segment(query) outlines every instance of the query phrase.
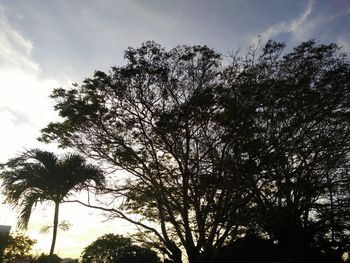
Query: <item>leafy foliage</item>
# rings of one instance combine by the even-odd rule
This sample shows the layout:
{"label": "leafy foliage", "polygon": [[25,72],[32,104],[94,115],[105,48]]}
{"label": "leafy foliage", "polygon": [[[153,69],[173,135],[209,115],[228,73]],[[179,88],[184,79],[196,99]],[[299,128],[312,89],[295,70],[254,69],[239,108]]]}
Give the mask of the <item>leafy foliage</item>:
{"label": "leafy foliage", "polygon": [[[313,247],[321,251],[346,250],[349,243],[349,178],[348,161],[350,142],[349,116],[350,66],[336,44],[323,45],[310,41],[302,43],[288,53],[284,53],[284,44],[270,41],[262,49],[252,48],[246,57],[233,56],[230,65],[222,66],[222,56],[206,46],[182,46],[166,51],[155,42],[147,42],[137,49],[130,48],[125,52],[126,66],[112,68],[108,74],[98,71],[80,85],[76,84],[70,89],[56,89],[51,96],[57,101],[55,108],[64,120],[44,127],[41,139],[46,142],[56,141],[63,147],[71,147],[90,157],[102,160],[129,173],[130,178],[125,182],[119,181],[108,190],[112,195],[124,197],[122,205],[117,202],[101,208],[110,212],[110,216],[120,217],[144,228],[149,242],[165,253],[175,262],[182,262],[182,248],[190,262],[214,262],[218,249],[248,232],[263,236],[295,252],[295,261],[299,263],[306,248]],[[135,213],[141,216],[140,221],[129,217],[127,213]]]}
{"label": "leafy foliage", "polygon": [[6,248],[5,248],[2,262],[5,263],[9,263],[13,261],[14,259],[31,257],[30,253],[32,249],[36,242],[36,240],[34,240],[23,234],[19,233],[17,233],[9,235]]}
{"label": "leafy foliage", "polygon": [[132,244],[131,239],[118,235],[110,234],[106,234],[95,241],[83,250],[81,258],[82,258],[81,262],[84,263],[160,263],[160,260],[155,252],[151,250],[137,246]]}

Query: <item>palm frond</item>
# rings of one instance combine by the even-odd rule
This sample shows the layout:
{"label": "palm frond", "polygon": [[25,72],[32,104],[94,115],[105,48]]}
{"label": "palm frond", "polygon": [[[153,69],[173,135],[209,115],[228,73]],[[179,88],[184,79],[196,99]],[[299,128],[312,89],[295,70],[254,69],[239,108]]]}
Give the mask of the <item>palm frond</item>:
{"label": "palm frond", "polygon": [[31,195],[30,195],[25,198],[23,198],[20,206],[21,208],[21,210],[19,214],[17,225],[20,229],[27,229],[33,206],[35,206],[40,199],[40,198],[38,195],[34,194]]}
{"label": "palm frond", "polygon": [[70,190],[78,191],[89,186],[92,181],[96,186],[100,187],[104,186],[105,182],[104,172],[100,169],[94,165],[88,164],[85,158],[79,155],[75,154],[67,154],[61,160],[61,166],[62,174],[64,174],[66,185]]}
{"label": "palm frond", "polygon": [[29,155],[35,162],[39,163],[49,171],[51,171],[55,169],[59,160],[57,156],[53,153],[52,152],[44,151],[38,149],[34,149],[30,151],[29,150]]}

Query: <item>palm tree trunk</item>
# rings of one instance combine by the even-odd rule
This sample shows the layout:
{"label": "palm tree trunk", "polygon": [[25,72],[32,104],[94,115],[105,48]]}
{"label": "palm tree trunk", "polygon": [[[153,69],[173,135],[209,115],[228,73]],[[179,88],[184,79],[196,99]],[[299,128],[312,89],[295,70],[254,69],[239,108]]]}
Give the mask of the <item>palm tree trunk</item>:
{"label": "palm tree trunk", "polygon": [[59,202],[55,202],[55,211],[54,215],[53,230],[52,242],[49,257],[51,258],[53,254],[55,246],[57,234],[58,224],[59,207]]}

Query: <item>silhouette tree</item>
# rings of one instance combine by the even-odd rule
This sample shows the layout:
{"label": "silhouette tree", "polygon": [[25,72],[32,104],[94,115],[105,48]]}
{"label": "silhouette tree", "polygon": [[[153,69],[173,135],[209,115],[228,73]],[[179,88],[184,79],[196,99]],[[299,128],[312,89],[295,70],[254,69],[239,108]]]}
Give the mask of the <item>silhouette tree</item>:
{"label": "silhouette tree", "polygon": [[[191,262],[211,258],[216,248],[222,246],[229,236],[234,236],[240,223],[241,211],[247,201],[244,191],[240,191],[239,176],[233,174],[223,161],[227,152],[226,148],[230,138],[222,136],[224,132],[216,123],[214,114],[217,109],[215,91],[219,84],[221,56],[206,46],[178,47],[168,52],[153,42],[147,42],[138,49],[131,48],[124,53],[129,63],[124,67],[113,68],[110,75],[97,71],[93,78],[85,80],[82,86],[76,85],[70,90],[56,89],[51,97],[58,99],[57,109],[65,120],[61,123],[53,123],[43,130],[43,140],[48,141],[57,139],[63,146],[71,146],[91,157],[103,160],[129,173],[130,179],[124,185],[120,181],[113,191],[113,195],[126,197],[120,210],[117,204],[102,208],[110,212],[112,216],[123,218],[144,228],[148,235],[152,234],[160,241],[159,248],[175,262],[182,262],[182,246]],[[126,212],[137,213],[143,217],[139,220],[129,217]],[[156,228],[143,219],[160,223],[160,227]]]}
{"label": "silhouette tree", "polygon": [[90,182],[94,182],[98,186],[102,186],[104,182],[103,172],[95,166],[88,164],[84,158],[75,154],[67,154],[61,158],[50,152],[34,149],[25,152],[17,157],[10,160],[5,164],[0,176],[2,180],[3,192],[6,197],[6,201],[11,204],[20,209],[18,224],[19,228],[26,228],[28,224],[33,208],[37,203],[41,203],[47,201],[52,201],[55,207],[53,225],[53,229],[52,242],[49,256],[53,255],[56,240],[59,214],[59,205],[74,191],[79,191],[88,187]]}
{"label": "silhouette tree", "polygon": [[10,234],[8,238],[7,244],[5,249],[3,258],[1,262],[5,263],[9,263],[16,259],[25,258],[30,258],[31,256],[30,252],[31,252],[33,246],[34,246],[36,242],[37,241],[32,239],[27,236],[20,233],[16,233],[14,234]]}
{"label": "silhouette tree", "polygon": [[[350,130],[349,122],[350,102],[350,66],[336,44],[319,45],[312,41],[302,43],[289,53],[283,55],[284,44],[269,41],[261,54],[251,52],[243,63],[235,63],[227,69],[227,80],[229,84],[223,92],[223,124],[231,127],[232,132],[245,131],[238,146],[240,151],[246,158],[249,165],[245,170],[247,174],[246,179],[250,181],[249,190],[253,198],[251,220],[274,240],[278,240],[280,245],[287,247],[297,262],[301,263],[308,248],[317,247],[321,251],[339,250],[340,254],[348,249],[350,224],[348,185],[350,181],[349,170]],[[244,111],[243,118],[237,119],[238,108]]]}
{"label": "silhouette tree", "polygon": [[160,260],[155,252],[151,250],[137,246],[132,244],[131,239],[118,235],[110,234],[106,234],[96,240],[84,249],[81,256],[81,262],[84,263],[160,263]]}
{"label": "silhouette tree", "polygon": [[[231,64],[222,67],[220,54],[205,46],[181,46],[167,52],[154,42],[147,42],[137,49],[130,48],[125,52],[126,66],[112,68],[109,74],[98,71],[80,85],[76,84],[70,89],[56,89],[51,96],[58,101],[55,107],[63,119],[60,123],[51,123],[43,130],[41,140],[47,142],[56,141],[63,147],[71,147],[86,155],[106,162],[127,172],[130,178],[124,184],[120,179],[110,192],[115,196],[124,196],[124,203],[117,202],[107,207],[95,204],[89,207],[100,208],[143,228],[150,242],[166,253],[173,262],[182,262],[182,250],[186,253],[189,262],[214,262],[219,249],[246,232],[264,234],[301,255],[304,249],[325,240],[328,247],[345,245],[349,222],[348,168],[349,145],[349,65],[335,44],[319,45],[312,41],[302,43],[291,52],[284,55],[284,44],[269,41],[261,52],[253,48],[245,58],[234,56]],[[140,221],[128,216],[128,212],[140,214]],[[160,227],[154,227],[153,221]]]}

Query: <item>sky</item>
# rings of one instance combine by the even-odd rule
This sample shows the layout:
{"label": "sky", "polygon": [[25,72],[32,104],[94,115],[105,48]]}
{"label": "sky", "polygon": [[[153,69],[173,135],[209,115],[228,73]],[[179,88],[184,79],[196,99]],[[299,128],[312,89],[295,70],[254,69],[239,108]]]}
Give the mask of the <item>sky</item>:
{"label": "sky", "polygon": [[[95,70],[107,71],[110,67],[124,65],[123,53],[129,46],[136,47],[146,40],[154,40],[168,49],[184,44],[191,45],[206,45],[225,55],[240,49],[244,50],[259,38],[264,42],[269,39],[284,41],[290,48],[303,41],[314,39],[320,43],[336,42],[342,47],[344,52],[350,53],[350,0],[164,0],[0,0],[0,163],[4,162],[25,149],[36,147],[43,149],[63,153],[54,145],[44,145],[35,140],[40,134],[40,129],[58,118],[53,109],[54,102],[48,97],[54,88],[62,87],[69,88],[72,83],[81,83],[84,78],[91,76]],[[72,226],[67,232],[59,232],[55,251],[62,257],[78,257],[84,247],[103,234],[108,233],[126,234],[134,229],[123,221],[116,220],[106,222],[100,212],[91,210],[72,204],[62,204],[60,219],[69,221]],[[40,233],[40,228],[52,221],[53,207],[47,204],[35,208],[27,234],[38,240],[34,253],[48,253],[52,235]],[[0,224],[12,225],[15,230],[16,214],[3,201],[0,195]]]}

